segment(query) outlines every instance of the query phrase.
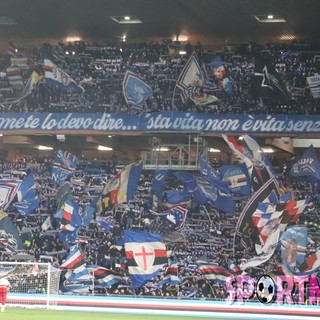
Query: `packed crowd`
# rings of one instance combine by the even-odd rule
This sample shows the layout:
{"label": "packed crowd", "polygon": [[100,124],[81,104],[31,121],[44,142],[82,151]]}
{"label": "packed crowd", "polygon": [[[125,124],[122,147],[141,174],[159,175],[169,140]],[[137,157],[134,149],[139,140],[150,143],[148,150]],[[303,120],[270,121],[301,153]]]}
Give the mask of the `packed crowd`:
{"label": "packed crowd", "polygon": [[[153,214],[152,210],[156,209],[151,188],[154,175],[152,171],[143,171],[134,198],[127,204],[115,206],[112,210],[95,214],[88,227],[80,229],[77,240],[84,255],[87,265],[98,265],[128,276],[123,238],[123,230],[143,230],[162,235],[172,262],[176,261],[178,265],[177,277],[181,280],[179,284],[159,284],[166,274],[166,265],[160,273],[140,289],[133,290],[129,279],[127,284],[116,284],[106,288],[97,283],[93,289],[95,294],[108,295],[114,294],[173,297],[188,297],[212,299],[224,299],[226,295],[225,287],[219,282],[207,280],[199,270],[199,263],[209,263],[218,265],[227,269],[232,265],[239,265],[249,257],[248,252],[238,248],[234,241],[234,233],[239,215],[248,197],[238,197],[236,213],[225,213],[209,205],[199,205],[193,201],[190,206],[185,226],[180,232],[174,231],[172,224]],[[54,216],[58,209],[58,186],[51,183],[51,160],[40,162],[34,161],[30,164],[4,162],[0,163],[0,173],[3,178],[11,174],[15,178],[24,177],[26,170],[32,170],[35,177],[40,206],[34,214],[23,216],[13,211],[9,214],[17,227],[24,245],[26,253],[34,257],[34,261],[49,261],[58,269],[71,249],[58,239],[60,220]],[[71,197],[80,205],[88,204],[101,192],[104,185],[115,173],[116,164],[109,160],[107,169],[94,161],[86,161],[80,165],[72,178],[68,182],[72,190]],[[312,196],[315,205],[315,209],[302,216],[296,224],[308,226],[309,230],[307,252],[311,253],[319,250],[320,240],[318,229],[320,218],[318,211],[318,201],[310,185],[303,182],[294,182],[284,173],[278,177],[291,191],[296,199]],[[275,272],[282,263],[279,249],[273,258],[259,268],[249,269],[248,273],[254,277],[262,273]],[[0,250],[0,261],[15,261],[15,253]],[[173,180],[166,185],[166,190],[179,189],[179,181]],[[52,225],[45,230],[41,227],[49,215]],[[64,271],[61,277],[61,285],[65,282]],[[156,210],[161,211],[161,203]]]}
{"label": "packed crowd", "polygon": [[[16,51],[4,51],[0,56],[0,102],[2,112],[89,112],[126,113],[133,114],[144,112],[178,111],[189,112],[248,114],[260,113],[265,114],[319,114],[320,102],[312,96],[305,78],[319,74],[320,62],[319,51],[310,44],[302,43],[257,45],[252,43],[238,46],[227,46],[223,51],[214,53],[202,48],[201,43],[182,45],[176,42],[130,44],[126,43],[117,43],[91,44],[83,42],[64,44],[56,44],[44,43],[30,51],[19,46]],[[42,80],[25,99],[19,100],[23,87],[11,87],[6,76],[6,70],[11,64],[11,59],[17,57],[26,57],[28,62],[20,71],[25,85],[33,70],[40,75],[44,74],[43,59],[49,59],[68,74],[83,89],[82,93],[50,87]],[[176,82],[188,58],[194,50],[197,54],[201,65],[204,65],[209,80],[216,88],[208,92],[218,98],[213,102],[200,105],[190,99],[183,103],[176,86]],[[255,70],[254,56],[258,52],[268,54],[278,75],[290,92],[287,98],[261,97],[252,89]],[[123,96],[122,83],[126,70],[132,71],[152,87],[153,96],[145,101],[144,106],[138,109],[127,105]],[[225,92],[222,79],[216,76],[211,65],[211,59],[215,54],[220,56],[227,75],[232,85],[232,94]]]}

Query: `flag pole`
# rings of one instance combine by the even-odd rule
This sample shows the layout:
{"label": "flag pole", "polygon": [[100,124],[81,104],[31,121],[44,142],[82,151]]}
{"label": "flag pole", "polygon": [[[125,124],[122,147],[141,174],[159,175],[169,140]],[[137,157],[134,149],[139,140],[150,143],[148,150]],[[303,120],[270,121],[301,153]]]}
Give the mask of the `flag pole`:
{"label": "flag pole", "polygon": [[171,102],[171,107],[174,108],[176,107],[174,103],[174,100],[176,92],[176,86],[177,88],[176,84],[173,91],[172,101]]}

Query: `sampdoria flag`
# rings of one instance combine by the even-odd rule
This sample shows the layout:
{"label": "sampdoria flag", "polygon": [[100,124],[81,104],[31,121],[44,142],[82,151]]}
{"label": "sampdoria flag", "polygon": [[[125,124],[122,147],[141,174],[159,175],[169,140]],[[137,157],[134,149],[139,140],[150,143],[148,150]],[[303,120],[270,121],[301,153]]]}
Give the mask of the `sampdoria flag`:
{"label": "sampdoria flag", "polygon": [[167,261],[167,253],[165,245],[162,241],[162,236],[146,232],[125,230],[124,232],[126,257],[127,261],[128,270],[131,277],[132,284],[135,289],[142,287],[147,282],[157,275],[160,270]]}
{"label": "sampdoria flag", "polygon": [[306,149],[302,156],[294,163],[291,169],[291,175],[295,177],[312,177],[318,179],[316,180],[320,180],[320,163],[315,152],[313,145],[310,145],[308,149]]}
{"label": "sampdoria flag", "polygon": [[231,193],[233,194],[244,195],[248,196],[251,195],[251,188],[250,179],[248,173],[247,168],[245,164],[237,164],[233,165],[224,165],[219,168],[219,173],[222,181],[224,181],[228,183],[228,187]]}
{"label": "sampdoria flag", "polygon": [[101,200],[103,209],[107,210],[111,207],[118,204],[124,203],[131,199],[136,191],[142,169],[142,161],[140,160],[129,165],[124,168],[107,184],[102,193]]}
{"label": "sampdoria flag", "polygon": [[127,283],[127,277],[126,277],[115,271],[102,267],[95,265],[97,266],[91,265],[93,266],[88,266],[88,268],[95,278],[99,283],[101,286],[106,288],[110,287],[115,284],[123,283]]}
{"label": "sampdoria flag", "polygon": [[173,207],[172,208],[161,213],[158,213],[150,209],[150,213],[156,216],[160,216],[163,219],[170,222],[173,226],[175,231],[180,231],[184,229],[185,223],[187,217],[188,209],[185,208],[181,206],[178,205]]}
{"label": "sampdoria flag", "polygon": [[178,88],[182,90],[182,92],[181,97],[183,102],[187,101],[188,97],[192,96],[192,92],[195,88],[202,87],[204,82],[204,77],[200,66],[195,52],[194,51],[183,68],[177,80],[176,85]]}
{"label": "sampdoria flag", "polygon": [[145,101],[153,95],[152,88],[138,77],[138,76],[133,73],[129,71],[127,71],[124,78],[122,85],[124,98],[128,106],[138,107],[142,108],[145,102]]}
{"label": "sampdoria flag", "polygon": [[67,178],[71,176],[76,169],[78,163],[78,159],[72,154],[66,151],[65,152],[61,150],[57,150],[55,154],[54,162],[52,168],[52,181],[57,183],[65,181]]}
{"label": "sampdoria flag", "polygon": [[248,136],[243,136],[243,139],[248,147],[243,146],[242,144],[238,143],[234,137],[229,137],[225,135],[222,135],[223,138],[238,159],[246,164],[249,175],[251,179],[251,184],[254,191],[256,191],[268,181],[274,174],[271,164],[266,155],[263,153],[258,144],[254,139]]}
{"label": "sampdoria flag", "polygon": [[6,69],[7,80],[8,78],[9,83],[11,86],[16,88],[19,87],[23,87],[24,83],[23,84],[23,79],[22,77],[20,68],[16,66],[11,66]]}
{"label": "sampdoria flag", "polygon": [[274,204],[270,203],[260,203],[255,211],[252,216],[253,223],[258,230],[260,243],[255,246],[258,254],[269,251],[271,247],[272,248],[277,246],[284,231],[289,223],[293,223],[297,221],[301,215],[308,206],[312,206],[310,199],[306,199],[302,200],[290,200],[286,202]]}
{"label": "sampdoria flag", "polygon": [[216,282],[223,284],[224,284],[227,279],[232,273],[226,269],[218,266],[218,265],[205,264],[201,264],[197,267],[206,280]]}
{"label": "sampdoria flag", "polygon": [[38,195],[37,197],[36,191],[36,187],[34,177],[32,173],[30,172],[23,180],[19,187],[19,188],[17,192],[17,201],[12,205],[22,214],[30,214],[34,212],[39,206]]}
{"label": "sampdoria flag", "polygon": [[270,100],[281,101],[286,101],[290,98],[290,94],[284,82],[281,78],[281,75],[277,72],[272,64],[272,59],[270,55],[264,56],[260,54],[255,57],[255,72],[252,81],[253,96],[258,97],[266,98]]}
{"label": "sampdoria flag", "polygon": [[74,230],[79,228],[82,224],[82,219],[79,213],[79,207],[73,200],[69,199],[65,202],[62,212],[61,222],[60,229],[62,231],[74,231]]}
{"label": "sampdoria flag", "polygon": [[74,246],[70,248],[70,252],[69,254],[63,263],[61,264],[60,269],[75,269],[85,264],[84,258],[80,250],[78,245],[74,245]]}
{"label": "sampdoria flag", "polygon": [[45,71],[45,76],[46,84],[52,87],[69,90],[81,92],[85,90],[80,86],[76,84],[76,83],[68,74],[58,67],[51,61],[47,59],[44,59],[44,65],[43,67]]}
{"label": "sampdoria flag", "polygon": [[0,212],[0,250],[3,250],[12,253],[16,252],[18,250],[22,250],[23,248],[23,244],[21,240],[20,236],[15,225],[14,225],[12,221],[7,214],[1,211]]}
{"label": "sampdoria flag", "polygon": [[21,183],[21,181],[15,180],[0,180],[0,209],[5,210],[10,204],[14,198],[18,190]]}
{"label": "sampdoria flag", "polygon": [[21,94],[20,98],[13,102],[15,103],[19,102],[25,98],[29,95],[30,95],[36,85],[42,80],[44,76],[43,75],[39,75],[36,71],[33,71],[28,80]]}
{"label": "sampdoria flag", "polygon": [[182,281],[180,277],[178,275],[178,262],[175,260],[169,264],[169,265],[165,273],[165,275],[163,279],[157,284],[157,288],[161,288],[162,285],[167,284],[174,286],[175,286],[181,283]]}
{"label": "sampdoria flag", "polygon": [[258,243],[259,232],[253,222],[252,216],[256,211],[260,203],[271,203],[275,204],[279,202],[280,197],[280,193],[278,184],[275,177],[273,177],[268,181],[255,193],[252,196],[243,209],[238,220],[236,227],[236,233],[234,238],[235,244],[234,248],[240,248],[239,243],[241,243],[246,249],[253,248],[256,243]]}

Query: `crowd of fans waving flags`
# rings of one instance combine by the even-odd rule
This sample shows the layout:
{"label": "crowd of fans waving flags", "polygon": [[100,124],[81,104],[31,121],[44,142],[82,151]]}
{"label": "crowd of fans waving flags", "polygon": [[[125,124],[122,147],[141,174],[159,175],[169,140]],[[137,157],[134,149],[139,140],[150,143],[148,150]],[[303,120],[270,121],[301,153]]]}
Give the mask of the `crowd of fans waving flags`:
{"label": "crowd of fans waving flags", "polygon": [[[297,225],[300,217],[315,209],[314,205],[310,198],[294,199],[276,175],[268,158],[263,152],[255,139],[249,136],[244,136],[241,142],[230,136],[222,136],[240,163],[222,166],[220,171],[213,169],[203,155],[199,155],[199,172],[182,172],[166,170],[156,170],[151,185],[152,191],[150,217],[164,221],[169,224],[173,234],[179,234],[184,232],[190,211],[196,206],[211,206],[224,213],[235,213],[238,198],[245,197],[247,201],[238,218],[235,230],[232,254],[227,264],[222,266],[204,259],[197,259],[195,267],[208,283],[223,283],[232,274],[244,274],[268,262],[282,246],[283,252],[292,244],[292,228],[301,235],[296,246],[296,255],[303,252],[298,259],[289,259],[287,252],[283,254],[283,270],[292,274],[310,274],[318,272],[320,268],[319,250],[310,254],[305,254],[308,234],[306,227]],[[58,219],[59,223],[56,230],[57,236],[69,253],[59,267],[64,271],[63,289],[67,291],[87,291],[96,282],[99,286],[106,287],[122,284],[138,289],[153,281],[161,270],[164,278],[152,289],[158,289],[165,285],[180,286],[184,281],[179,275],[180,265],[174,250],[168,250],[163,235],[144,230],[125,229],[121,236],[122,242],[120,246],[125,252],[125,271],[121,272],[101,265],[92,265],[87,263],[81,246],[80,229],[89,227],[90,223],[96,222],[107,234],[113,226],[113,209],[120,205],[128,203],[139,190],[139,182],[143,173],[142,161],[138,160],[125,166],[106,181],[100,189],[100,193],[85,205],[77,202],[73,195],[73,180],[79,161],[76,156],[67,151],[57,150],[52,162],[50,183],[54,185],[57,191],[57,207],[54,217],[46,216],[41,227],[43,232],[53,229],[52,218]],[[16,226],[9,216],[18,214],[24,217],[35,214],[39,206],[37,186],[32,170],[27,170],[22,180],[1,178],[0,183],[0,232],[1,250],[14,254],[24,249]],[[320,165],[313,147],[311,145],[292,167],[291,176],[295,178],[306,179],[315,185],[319,179]],[[174,190],[165,190],[169,179],[176,179],[182,188]],[[245,250],[247,258],[237,265],[234,259]]]}

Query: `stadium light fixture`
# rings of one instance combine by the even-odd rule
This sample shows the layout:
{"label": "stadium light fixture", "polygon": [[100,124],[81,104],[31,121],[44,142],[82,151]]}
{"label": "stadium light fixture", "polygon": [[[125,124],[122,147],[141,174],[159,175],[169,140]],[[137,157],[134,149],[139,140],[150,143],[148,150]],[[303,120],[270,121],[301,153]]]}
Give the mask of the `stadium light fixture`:
{"label": "stadium light fixture", "polygon": [[167,147],[157,147],[153,149],[155,151],[168,152],[170,149]]}
{"label": "stadium light fixture", "polygon": [[254,17],[258,22],[263,23],[285,23],[286,21],[283,17],[279,15],[268,14],[266,15],[254,15]]}
{"label": "stadium light fixture", "polygon": [[110,18],[114,21],[120,24],[139,24],[143,23],[138,17],[134,16],[111,16]]}
{"label": "stadium light fixture", "polygon": [[272,148],[261,148],[261,150],[265,153],[274,153],[274,149]]}
{"label": "stadium light fixture", "polygon": [[209,152],[214,153],[220,153],[221,151],[221,150],[214,148],[209,148]]}
{"label": "stadium light fixture", "polygon": [[37,148],[40,150],[53,150],[53,147],[46,146],[42,145],[39,145]]}
{"label": "stadium light fixture", "polygon": [[113,149],[113,148],[100,145],[98,147],[99,152],[100,151],[112,151]]}

